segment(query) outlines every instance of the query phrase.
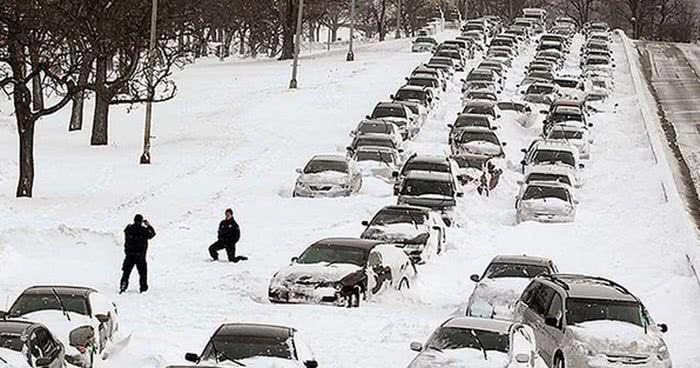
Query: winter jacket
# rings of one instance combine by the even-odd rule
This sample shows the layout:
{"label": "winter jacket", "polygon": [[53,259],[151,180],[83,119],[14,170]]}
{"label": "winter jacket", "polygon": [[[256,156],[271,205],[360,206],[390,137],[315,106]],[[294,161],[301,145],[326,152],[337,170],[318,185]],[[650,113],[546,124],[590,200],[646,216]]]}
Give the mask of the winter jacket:
{"label": "winter jacket", "polygon": [[219,226],[218,233],[218,240],[223,242],[227,244],[235,244],[239,241],[240,237],[240,230],[239,226],[233,218],[229,220],[225,220],[221,221]]}
{"label": "winter jacket", "polygon": [[147,226],[143,224],[128,224],[124,231],[125,235],[125,254],[146,254],[148,247],[148,241],[156,235],[154,228],[149,225]]}

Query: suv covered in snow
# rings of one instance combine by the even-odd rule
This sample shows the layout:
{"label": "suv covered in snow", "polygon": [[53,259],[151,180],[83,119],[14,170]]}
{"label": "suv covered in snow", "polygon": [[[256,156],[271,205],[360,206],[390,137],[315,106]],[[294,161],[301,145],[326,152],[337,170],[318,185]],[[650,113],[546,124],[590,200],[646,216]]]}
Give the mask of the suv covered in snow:
{"label": "suv covered in snow", "polygon": [[366,227],[361,236],[362,239],[376,240],[390,242],[401,248],[416,263],[421,263],[433,253],[439,254],[444,246],[446,234],[446,226],[440,215],[426,208],[409,206],[385,206],[369,221],[363,221],[362,225]]}
{"label": "suv covered in snow", "polygon": [[420,123],[415,115],[408,107],[401,103],[397,102],[380,102],[375,107],[371,115],[365,116],[369,120],[384,120],[391,121],[399,127],[403,139],[407,139],[411,137],[417,132],[420,127]]}
{"label": "suv covered in snow", "polygon": [[406,176],[401,183],[397,199],[398,205],[409,205],[429,208],[440,213],[445,223],[450,227],[453,221],[453,211],[456,206],[457,197],[463,197],[463,192],[459,191],[453,175],[451,173],[416,171],[411,171]]}
{"label": "suv covered in snow", "polygon": [[394,192],[397,196],[401,187],[401,183],[410,172],[417,171],[447,173],[454,176],[456,179],[458,167],[457,167],[456,163],[447,157],[443,156],[424,155],[412,154],[403,165],[400,171],[396,171],[391,175],[394,179]]}
{"label": "suv covered in snow", "polygon": [[345,159],[346,157],[339,155],[316,155],[309,161],[303,169],[299,168],[296,170],[299,175],[297,178],[292,195],[294,197],[331,197],[348,196],[358,192],[362,185],[362,176],[354,161]]}
{"label": "suv covered in snow", "polygon": [[515,319],[534,328],[540,354],[551,367],[640,367],[648,368],[655,367],[668,368],[672,366],[669,351],[661,335],[668,327],[663,324],[656,324],[641,301],[620,284],[607,279],[582,275],[555,274],[535,278],[522,294],[516,308]]}

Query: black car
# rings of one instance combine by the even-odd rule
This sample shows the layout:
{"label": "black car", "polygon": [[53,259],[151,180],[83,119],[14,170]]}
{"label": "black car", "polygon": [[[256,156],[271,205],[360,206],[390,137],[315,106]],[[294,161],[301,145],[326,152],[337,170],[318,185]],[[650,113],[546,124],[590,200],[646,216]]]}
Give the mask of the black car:
{"label": "black car", "polygon": [[[200,355],[193,353],[186,353],[185,360],[196,363],[198,368],[206,368],[198,363],[215,364],[229,362],[242,366],[246,366],[242,361],[249,359],[282,359],[297,362],[299,367],[316,368],[318,364],[311,351],[297,335],[296,329],[282,326],[244,323],[222,324],[215,332]],[[174,368],[179,366],[170,366]]]}
{"label": "black car", "polygon": [[27,364],[34,368],[65,368],[65,352],[64,347],[51,333],[43,324],[20,320],[0,320],[0,348],[2,348],[14,351],[26,358]]}

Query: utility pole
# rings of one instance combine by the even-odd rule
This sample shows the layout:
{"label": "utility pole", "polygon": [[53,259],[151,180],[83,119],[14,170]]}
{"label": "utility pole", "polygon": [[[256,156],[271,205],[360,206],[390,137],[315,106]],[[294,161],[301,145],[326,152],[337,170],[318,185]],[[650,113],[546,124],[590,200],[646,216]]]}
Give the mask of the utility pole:
{"label": "utility pole", "polygon": [[399,39],[401,36],[402,15],[402,1],[398,0],[397,17],[397,22],[396,39]]}
{"label": "utility pole", "polygon": [[150,34],[150,40],[148,56],[148,65],[146,73],[147,79],[147,88],[148,100],[146,103],[146,108],[144,132],[144,143],[143,152],[140,159],[140,164],[151,164],[151,158],[150,154],[151,140],[152,108],[152,102],[155,93],[153,83],[153,73],[155,58],[156,31],[157,23],[158,0],[152,0],[152,8]]}
{"label": "utility pole", "polygon": [[354,33],[355,11],[355,0],[351,0],[351,14],[350,27],[349,46],[349,50],[347,54],[346,61],[351,62],[349,61],[354,61],[353,43],[354,37]]}
{"label": "utility pole", "polygon": [[297,78],[298,65],[298,61],[300,50],[301,31],[302,27],[303,13],[304,0],[299,0],[299,5],[297,21],[296,29],[294,58],[293,62],[292,77],[289,88],[291,89],[295,89],[298,87]]}

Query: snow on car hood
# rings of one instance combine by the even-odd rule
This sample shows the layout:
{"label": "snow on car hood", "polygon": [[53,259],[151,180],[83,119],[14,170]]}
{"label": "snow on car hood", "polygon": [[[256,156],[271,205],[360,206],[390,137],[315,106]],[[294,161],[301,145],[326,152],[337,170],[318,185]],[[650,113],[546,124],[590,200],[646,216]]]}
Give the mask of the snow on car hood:
{"label": "snow on car hood", "polygon": [[380,225],[372,226],[365,231],[364,237],[375,240],[388,241],[390,242],[395,241],[401,242],[401,241],[413,239],[422,234],[426,233],[427,231],[424,225],[415,225],[407,223],[396,223],[398,224]]}
{"label": "snow on car hood", "polygon": [[456,206],[456,202],[453,197],[444,195],[436,194],[425,194],[420,196],[400,195],[400,203],[405,203],[410,205],[419,206],[437,209],[452,207]]}
{"label": "snow on car hood", "polygon": [[460,144],[460,147],[468,152],[473,153],[489,155],[499,155],[501,152],[501,147],[493,143],[485,141],[471,141],[471,142]]}
{"label": "snow on car hood", "polygon": [[323,282],[338,282],[346,276],[353,273],[361,270],[361,267],[353,264],[338,263],[332,264],[325,263],[307,264],[295,263],[280,270],[275,277],[275,281],[284,282],[312,284]]}
{"label": "snow on car hood", "polygon": [[473,349],[457,349],[453,350],[445,350],[441,352],[430,350],[423,352],[418,356],[414,360],[409,366],[409,368],[502,368],[506,368],[509,362],[508,355],[504,353],[493,351],[487,351],[488,360],[485,360],[482,351]]}
{"label": "snow on car hood", "polygon": [[653,353],[662,343],[660,338],[649,333],[645,333],[644,328],[627,322],[604,320],[606,321],[593,321],[581,323],[570,327],[571,333],[580,340],[585,342],[595,353],[617,353],[646,354]]}
{"label": "snow on car hood", "polygon": [[59,339],[67,348],[69,345],[69,336],[70,332],[77,328],[84,326],[92,326],[93,323],[90,317],[80,314],[72,312],[67,312],[70,317],[70,322],[65,316],[62,311],[56,310],[44,310],[26,314],[21,318],[27,320],[41,323],[45,325],[57,339]]}
{"label": "snow on car hood", "polygon": [[0,347],[0,368],[30,368],[30,366],[28,365],[26,357],[21,353],[16,351]]}
{"label": "snow on car hood", "polygon": [[478,283],[474,290],[470,299],[470,305],[471,315],[487,318],[503,319],[508,320],[512,318],[514,304],[518,299],[531,280],[527,278],[519,278],[503,277],[505,278],[485,279]]}
{"label": "snow on car hood", "polygon": [[336,171],[323,171],[325,172],[310,174],[300,174],[300,180],[305,183],[310,184],[339,184],[344,183],[348,181],[348,174]]}
{"label": "snow on car hood", "polygon": [[[246,367],[251,368],[299,368],[304,366],[300,363],[294,360],[272,357],[263,357],[259,356],[245,359],[237,360]],[[238,368],[242,367],[241,365],[227,361],[216,363],[216,367],[227,368]]]}
{"label": "snow on car hood", "polygon": [[523,200],[523,202],[527,207],[529,209],[537,211],[548,211],[546,212],[562,211],[567,209],[571,207],[571,204],[558,198],[551,197],[544,199],[535,199]]}
{"label": "snow on car hood", "polygon": [[400,127],[405,125],[408,123],[408,119],[407,118],[395,117],[384,117],[376,119],[390,122],[394,123]]}

